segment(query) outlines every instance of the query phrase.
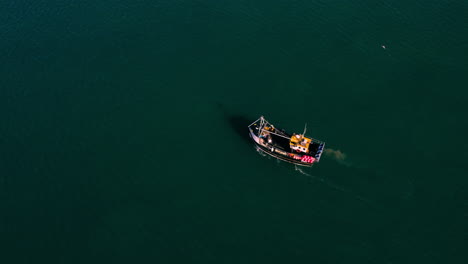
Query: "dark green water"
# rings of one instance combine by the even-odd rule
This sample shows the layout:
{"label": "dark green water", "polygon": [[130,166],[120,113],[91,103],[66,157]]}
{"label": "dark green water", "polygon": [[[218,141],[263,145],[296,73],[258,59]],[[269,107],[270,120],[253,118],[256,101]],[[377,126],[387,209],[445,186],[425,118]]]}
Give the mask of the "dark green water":
{"label": "dark green water", "polygon": [[[9,1],[0,3],[0,252],[4,263],[467,263],[466,240],[468,233],[467,156],[468,5],[466,1],[376,1],[364,0],[342,1],[118,1]],[[245,138],[246,125],[262,114],[279,127],[299,132],[307,122],[309,135],[326,141],[328,148],[346,153],[344,161],[326,155],[316,167],[301,170],[258,154]]]}

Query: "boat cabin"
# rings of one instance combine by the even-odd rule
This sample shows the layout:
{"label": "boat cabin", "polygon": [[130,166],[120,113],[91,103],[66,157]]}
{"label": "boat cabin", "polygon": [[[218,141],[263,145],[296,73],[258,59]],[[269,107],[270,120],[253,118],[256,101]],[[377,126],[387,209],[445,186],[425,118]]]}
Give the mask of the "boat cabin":
{"label": "boat cabin", "polygon": [[303,136],[304,135],[298,134],[293,134],[291,137],[290,142],[290,146],[291,150],[302,153],[308,153],[309,151],[309,147],[312,141],[311,139]]}

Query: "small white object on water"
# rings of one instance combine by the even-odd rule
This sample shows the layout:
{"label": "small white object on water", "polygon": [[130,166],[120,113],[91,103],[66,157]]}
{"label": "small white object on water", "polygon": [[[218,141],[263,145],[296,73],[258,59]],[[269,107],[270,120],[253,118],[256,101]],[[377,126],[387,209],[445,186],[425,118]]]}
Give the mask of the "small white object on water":
{"label": "small white object on water", "polygon": [[381,45],[382,48],[385,49],[386,49],[386,46],[385,45]]}

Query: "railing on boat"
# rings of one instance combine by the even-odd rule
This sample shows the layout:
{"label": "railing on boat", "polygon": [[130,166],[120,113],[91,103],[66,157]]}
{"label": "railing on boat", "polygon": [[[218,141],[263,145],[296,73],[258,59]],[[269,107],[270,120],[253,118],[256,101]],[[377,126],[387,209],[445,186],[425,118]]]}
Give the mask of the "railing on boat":
{"label": "railing on boat", "polygon": [[[259,134],[264,131],[268,131],[267,132],[290,140],[291,136],[280,130],[274,129],[277,131],[282,133],[280,134],[275,132],[269,131],[264,129],[265,126],[268,125],[272,126],[272,124],[266,120],[262,115],[261,117],[252,123],[248,126],[249,128],[253,125],[260,121],[258,134]],[[322,141],[314,138],[311,138],[312,143],[315,143],[321,145],[320,150],[316,153],[315,157],[317,160],[317,162],[319,162],[325,148],[325,142]]]}

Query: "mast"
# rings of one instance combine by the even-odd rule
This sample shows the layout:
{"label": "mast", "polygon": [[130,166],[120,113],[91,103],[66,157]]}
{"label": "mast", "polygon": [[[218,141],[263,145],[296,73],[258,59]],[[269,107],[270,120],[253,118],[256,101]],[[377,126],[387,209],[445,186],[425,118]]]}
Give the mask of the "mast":
{"label": "mast", "polygon": [[307,123],[305,123],[305,126],[304,131],[302,135],[303,136],[305,136],[306,131],[307,127]]}

